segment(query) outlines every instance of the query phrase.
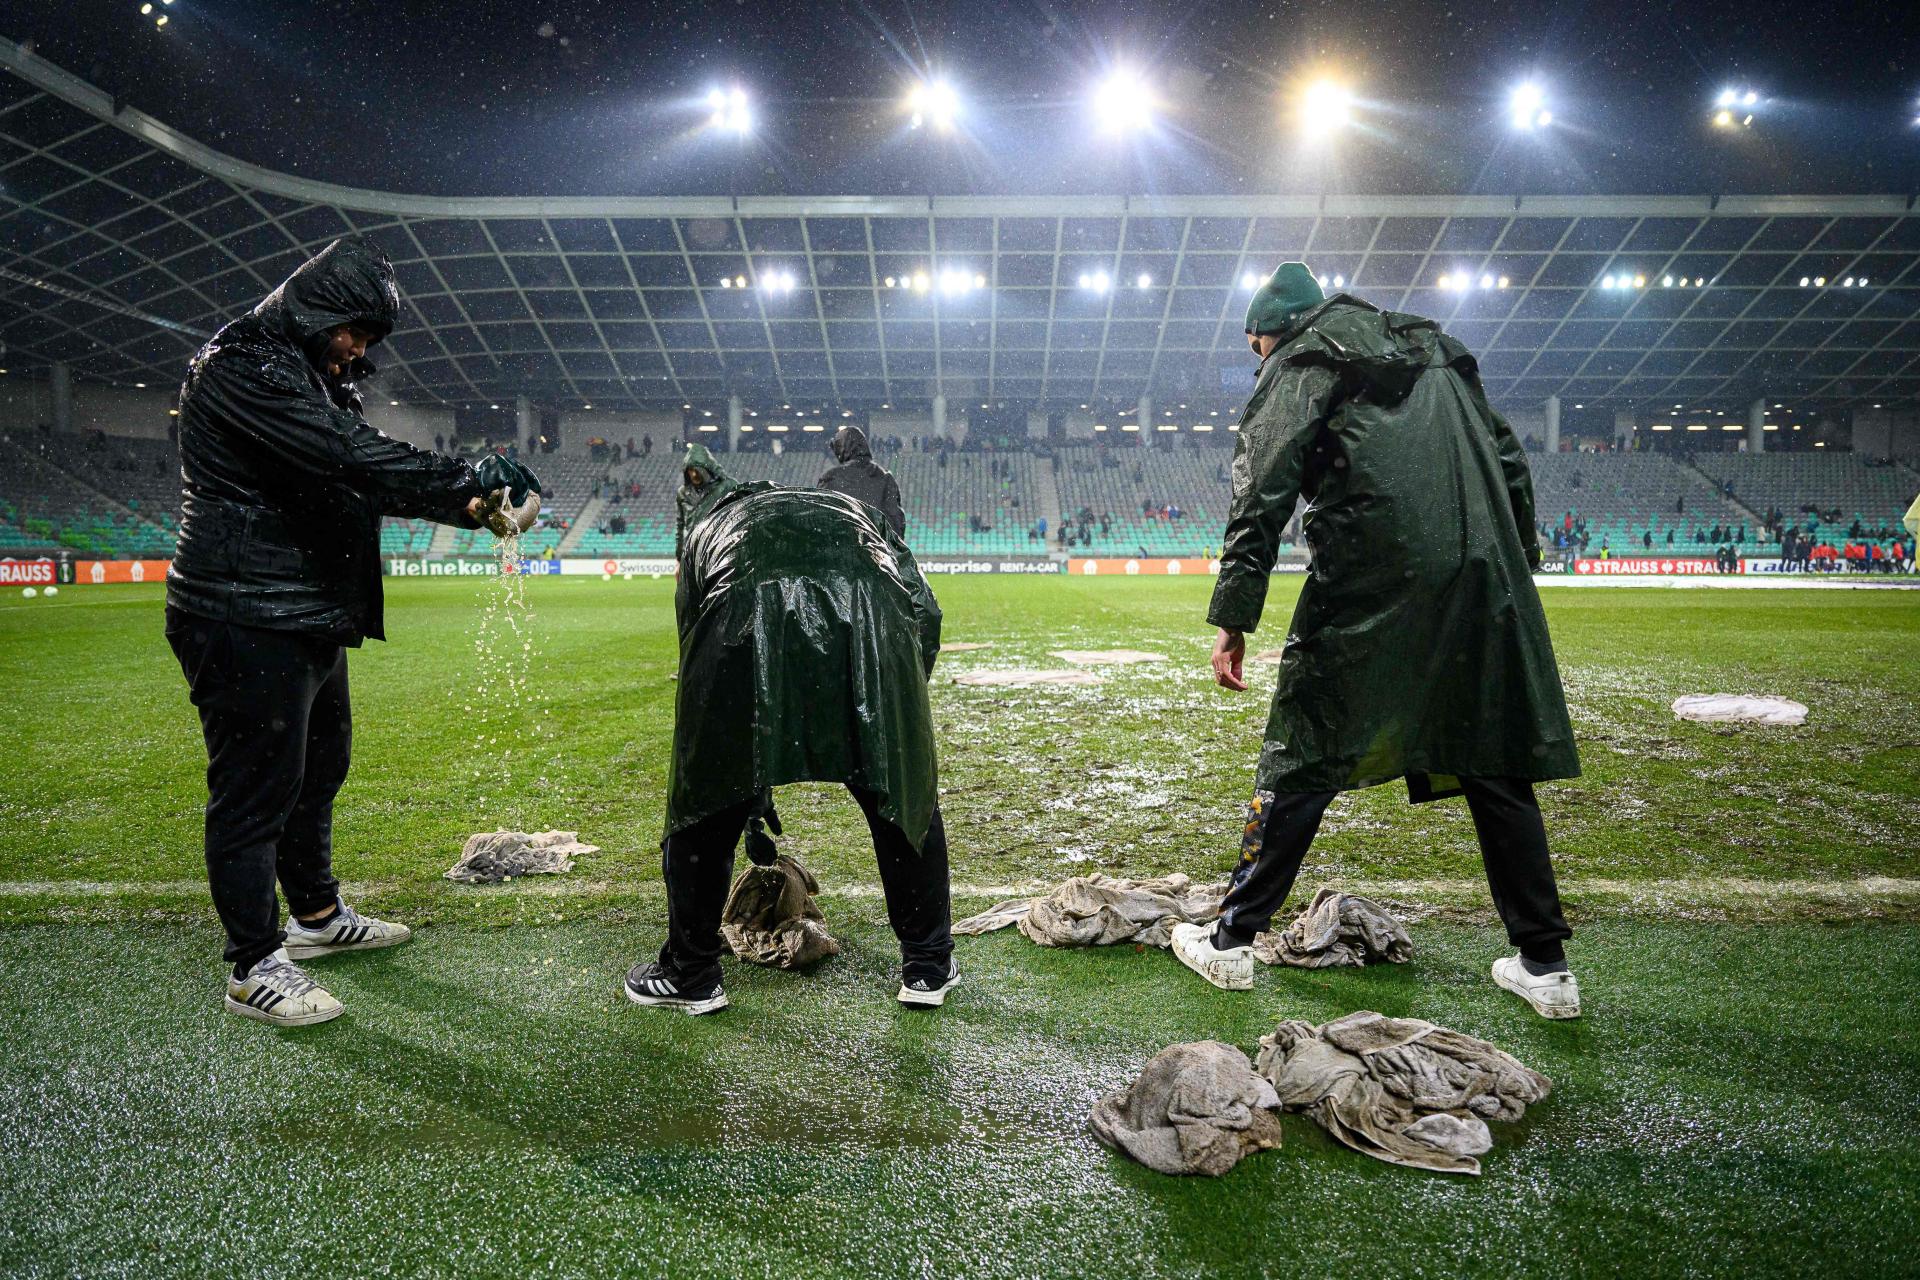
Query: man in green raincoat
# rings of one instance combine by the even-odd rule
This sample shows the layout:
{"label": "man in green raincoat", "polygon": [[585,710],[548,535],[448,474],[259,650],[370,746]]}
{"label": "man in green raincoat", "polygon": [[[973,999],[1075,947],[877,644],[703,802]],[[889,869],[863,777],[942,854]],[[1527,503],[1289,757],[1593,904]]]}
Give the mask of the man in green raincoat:
{"label": "man in green raincoat", "polygon": [[1175,935],[1176,954],[1217,986],[1251,986],[1251,942],[1284,903],[1325,810],[1337,793],[1405,778],[1415,802],[1464,793],[1477,831],[1494,903],[1519,954],[1495,962],[1493,978],[1547,1017],[1578,1017],[1578,989],[1562,948],[1568,938],[1533,783],[1579,775],[1579,764],[1554,655],[1531,571],[1540,561],[1529,470],[1515,434],[1484,397],[1473,355],[1428,319],[1380,310],[1346,293],[1328,299],[1304,264],[1288,263],[1256,293],[1245,326],[1261,372],[1242,418],[1232,471],[1233,498],[1209,620],[1219,629],[1212,662],[1218,684],[1242,691],[1245,636],[1259,625],[1282,530],[1303,495],[1311,567],[1286,638],[1241,852],[1217,927],[1183,926]]}
{"label": "man in green raincoat", "polygon": [[773,787],[801,780],[844,783],[867,816],[892,926],[903,948],[902,1004],[937,1007],[959,976],[952,961],[947,842],[937,800],[937,770],[927,686],[940,646],[941,612],[911,553],[875,510],[842,494],[736,481],[696,443],[685,457],[679,502],[677,616],[681,655],[663,860],[669,914],[668,937],[657,962],[634,966],[625,983],[629,999],[702,1013],[722,1008],[720,921],[741,834],[756,862],[772,862],[762,822],[780,830],[770,802]]}

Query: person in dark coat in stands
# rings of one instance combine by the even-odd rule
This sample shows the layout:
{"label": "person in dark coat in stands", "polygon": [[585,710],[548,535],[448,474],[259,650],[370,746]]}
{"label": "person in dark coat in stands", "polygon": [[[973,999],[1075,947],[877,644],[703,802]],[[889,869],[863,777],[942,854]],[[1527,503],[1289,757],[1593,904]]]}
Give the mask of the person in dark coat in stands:
{"label": "person in dark coat in stands", "polygon": [[1326,298],[1305,264],[1287,263],[1254,294],[1245,330],[1262,367],[1241,421],[1232,467],[1233,495],[1208,621],[1218,628],[1211,665],[1218,685],[1243,692],[1246,637],[1260,624],[1283,531],[1304,495],[1311,567],[1289,624],[1237,862],[1217,924],[1177,924],[1171,938],[1176,957],[1219,987],[1252,986],[1252,942],[1287,899],[1326,809],[1340,793],[1404,778],[1414,802],[1464,794],[1477,833],[1494,904],[1518,953],[1494,961],[1492,979],[1549,1019],[1579,1016],[1579,991],[1562,949],[1571,932],[1563,915],[1534,783],[1579,776],[1578,753],[1533,571],[1541,562],[1530,470],[1517,436],[1487,401],[1473,355],[1430,319],[1380,310],[1347,293]]}
{"label": "person in dark coat in stands", "polygon": [[845,426],[837,432],[829,446],[837,464],[823,473],[815,487],[820,489],[844,494],[879,510],[890,528],[897,534],[905,535],[906,522],[898,483],[890,472],[873,461],[871,448],[865,433],[857,426]]}
{"label": "person in dark coat in stands", "polygon": [[[192,359],[180,398],[182,505],[177,546],[167,577],[165,632],[186,678],[208,751],[205,853],[214,905],[227,935],[227,1010],[279,1026],[304,1026],[339,1016],[342,1004],[303,973],[295,960],[404,943],[407,926],[366,918],[344,903],[331,866],[332,805],[348,771],[351,729],[345,649],[384,636],[378,525],[384,516],[420,518],[472,529],[486,523],[502,533],[502,501],[522,504],[514,522],[523,530],[531,524],[539,482],[516,463],[491,455],[479,467],[389,438],[364,421],[355,380],[374,371],[364,353],[390,333],[400,312],[393,265],[370,240],[350,235],[310,259],[248,314],[224,326]],[[275,882],[285,891],[290,918],[281,930]]]}

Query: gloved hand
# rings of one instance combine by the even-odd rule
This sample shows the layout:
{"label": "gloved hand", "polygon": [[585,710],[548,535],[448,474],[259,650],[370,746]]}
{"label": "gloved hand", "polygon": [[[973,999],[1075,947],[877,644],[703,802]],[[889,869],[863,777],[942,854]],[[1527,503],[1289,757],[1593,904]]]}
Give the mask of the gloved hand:
{"label": "gloved hand", "polygon": [[484,492],[479,519],[498,537],[504,538],[529,530],[538,516],[541,503],[541,484],[531,470],[501,455],[489,454],[475,470]]}
{"label": "gloved hand", "polygon": [[544,493],[540,481],[529,468],[502,455],[490,453],[483,458],[475,470],[483,491],[490,494],[501,489],[507,490],[506,499],[510,505],[518,506],[524,502],[528,493]]}

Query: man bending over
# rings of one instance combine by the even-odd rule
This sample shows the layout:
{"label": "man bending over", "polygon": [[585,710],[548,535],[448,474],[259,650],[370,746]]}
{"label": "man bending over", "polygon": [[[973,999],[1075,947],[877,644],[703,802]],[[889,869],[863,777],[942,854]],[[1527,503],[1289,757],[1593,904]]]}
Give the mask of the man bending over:
{"label": "man bending over", "polygon": [[668,899],[668,935],[657,962],[637,964],[627,975],[625,991],[634,1002],[706,1013],[723,1008],[721,916],[743,830],[753,853],[761,821],[772,821],[772,788],[806,780],[843,782],[867,817],[891,923],[902,950],[901,1004],[938,1007],[959,976],[952,959],[947,846],[937,799],[937,774],[927,684],[938,653],[941,613],[912,555],[874,507],[839,494],[737,482],[697,443],[686,452],[679,501],[677,615],[681,657],[662,864]]}

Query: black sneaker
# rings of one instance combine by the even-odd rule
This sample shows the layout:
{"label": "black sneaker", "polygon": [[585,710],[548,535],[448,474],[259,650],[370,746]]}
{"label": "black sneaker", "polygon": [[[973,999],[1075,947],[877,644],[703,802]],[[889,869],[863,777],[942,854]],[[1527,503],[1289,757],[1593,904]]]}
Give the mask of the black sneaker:
{"label": "black sneaker", "polygon": [[903,981],[896,998],[901,1004],[912,1007],[932,1008],[943,1005],[947,994],[957,983],[960,975],[956,961],[950,957],[948,971],[944,978],[916,977]]}
{"label": "black sneaker", "polygon": [[637,1004],[680,1008],[692,1016],[719,1011],[727,1007],[728,1000],[718,976],[700,985],[683,985],[683,981],[655,961],[635,965],[626,976],[624,987],[627,998]]}

